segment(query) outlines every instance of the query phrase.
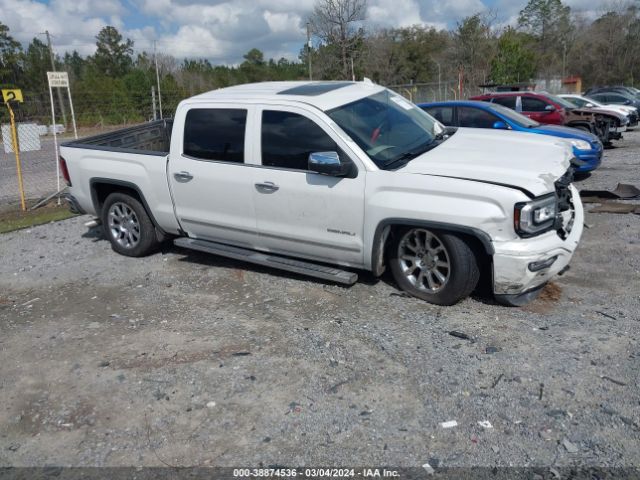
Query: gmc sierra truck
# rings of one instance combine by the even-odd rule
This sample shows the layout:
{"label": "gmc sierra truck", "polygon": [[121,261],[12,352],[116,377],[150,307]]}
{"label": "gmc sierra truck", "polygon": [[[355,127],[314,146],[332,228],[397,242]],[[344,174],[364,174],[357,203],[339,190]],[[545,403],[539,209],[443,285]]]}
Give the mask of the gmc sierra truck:
{"label": "gmc sierra truck", "polygon": [[548,280],[567,269],[583,230],[583,209],[577,190],[572,186],[571,147],[561,139],[508,132],[471,129],[449,130],[406,99],[372,82],[270,82],[229,87],[196,96],[180,102],[173,121],[164,120],[67,143],[61,147],[60,168],[69,186],[68,199],[73,210],[96,216],[115,251],[134,258],[152,253],[162,240],[171,239],[180,247],[224,256],[350,285],[357,281],[357,270],[368,270],[378,277],[388,268],[401,289],[432,304],[451,305],[470,295],[480,280],[490,283],[497,301],[509,305],[521,305],[533,299]]}

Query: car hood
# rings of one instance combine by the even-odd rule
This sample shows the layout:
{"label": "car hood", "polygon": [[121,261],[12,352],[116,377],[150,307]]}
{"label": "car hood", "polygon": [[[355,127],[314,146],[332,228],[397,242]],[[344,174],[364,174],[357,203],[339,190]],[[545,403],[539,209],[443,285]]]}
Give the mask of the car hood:
{"label": "car hood", "polygon": [[568,171],[573,154],[570,146],[562,139],[518,132],[498,131],[479,129],[459,128],[455,134],[438,146],[414,159],[398,171],[407,173],[449,177],[507,186],[528,192],[535,196],[539,196],[555,191],[554,182]]}
{"label": "car hood", "polygon": [[597,136],[589,132],[575,128],[565,126],[553,125],[548,125],[544,124],[534,128],[537,132],[565,138],[574,138],[588,141],[596,144],[599,140]]}

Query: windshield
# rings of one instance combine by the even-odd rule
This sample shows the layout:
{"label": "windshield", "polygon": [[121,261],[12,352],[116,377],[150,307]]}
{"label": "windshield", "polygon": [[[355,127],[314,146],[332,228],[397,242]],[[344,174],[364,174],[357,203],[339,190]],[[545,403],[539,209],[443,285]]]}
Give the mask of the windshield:
{"label": "windshield", "polygon": [[579,108],[579,106],[565,98],[563,98],[556,96],[547,94],[546,97],[559,104],[563,107],[572,109]]}
{"label": "windshield", "polygon": [[402,160],[410,160],[438,144],[435,137],[442,132],[442,127],[435,119],[406,99],[388,90],[384,91],[328,111],[328,116],[357,143],[380,168],[388,168]]}
{"label": "windshield", "polygon": [[534,128],[540,126],[540,123],[537,122],[524,115],[517,112],[511,109],[495,103],[490,104],[492,110],[507,118],[512,122],[522,127],[527,128]]}

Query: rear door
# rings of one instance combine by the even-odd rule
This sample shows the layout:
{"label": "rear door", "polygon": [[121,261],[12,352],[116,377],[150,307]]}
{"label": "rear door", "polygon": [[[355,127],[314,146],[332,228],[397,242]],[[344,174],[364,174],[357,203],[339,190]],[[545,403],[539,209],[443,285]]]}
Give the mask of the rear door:
{"label": "rear door", "polygon": [[453,127],[458,126],[454,116],[455,111],[453,106],[432,106],[422,108],[430,115],[446,126],[451,126]]}
{"label": "rear door", "polygon": [[235,105],[196,106],[187,112],[184,127],[184,138],[181,145],[172,144],[168,175],[175,206],[176,215],[182,229],[192,237],[245,246],[254,246],[256,237],[256,226],[253,202],[253,183],[251,179],[251,167],[246,165],[245,160],[250,153],[250,143],[246,134],[252,107],[239,107]]}
{"label": "rear door", "polygon": [[504,123],[499,117],[485,110],[478,108],[462,106],[457,106],[458,114],[458,123],[460,127],[493,129],[496,122],[500,122]]}
{"label": "rear door", "polygon": [[516,95],[507,95],[503,96],[499,96],[493,98],[492,102],[504,106],[513,110],[517,110],[516,103],[519,97]]}
{"label": "rear door", "polygon": [[[259,249],[340,264],[359,266],[363,264],[363,237],[365,170],[355,157],[349,158],[347,145],[316,115],[299,108],[287,106],[275,106],[262,109],[256,116],[261,125],[255,144],[260,146],[254,163],[262,164],[260,168],[254,168],[253,194],[256,212]],[[334,177],[315,173],[308,170],[308,159],[310,152],[337,151],[342,159],[353,162],[354,168],[352,177]]]}

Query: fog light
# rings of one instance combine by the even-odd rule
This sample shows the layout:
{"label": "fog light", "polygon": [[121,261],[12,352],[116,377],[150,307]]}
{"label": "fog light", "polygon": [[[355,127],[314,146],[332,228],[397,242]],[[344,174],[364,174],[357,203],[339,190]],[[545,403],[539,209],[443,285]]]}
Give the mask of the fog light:
{"label": "fog light", "polygon": [[550,267],[557,260],[558,256],[555,256],[548,259],[543,260],[534,262],[532,262],[528,265],[528,269],[532,272],[536,272]]}

